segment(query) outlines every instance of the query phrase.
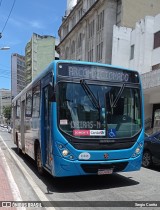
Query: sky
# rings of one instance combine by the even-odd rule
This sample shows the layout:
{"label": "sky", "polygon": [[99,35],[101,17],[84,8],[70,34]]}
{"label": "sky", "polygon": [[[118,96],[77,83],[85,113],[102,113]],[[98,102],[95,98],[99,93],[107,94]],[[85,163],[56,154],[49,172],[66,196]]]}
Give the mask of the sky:
{"label": "sky", "polygon": [[[33,33],[36,33],[40,35],[50,35],[59,38],[58,34],[58,30],[62,22],[62,18],[65,14],[65,12],[67,5],[67,0],[9,0],[0,0],[0,34],[3,29],[2,37],[0,40],[0,48],[5,47],[10,47],[10,50],[0,50],[0,89],[2,88],[11,89],[11,53],[17,53],[21,55],[25,55],[25,46],[30,40]],[[10,18],[9,16],[11,9],[13,5],[14,1],[16,2],[11,13]],[[5,27],[8,16],[9,18],[7,23]]]}

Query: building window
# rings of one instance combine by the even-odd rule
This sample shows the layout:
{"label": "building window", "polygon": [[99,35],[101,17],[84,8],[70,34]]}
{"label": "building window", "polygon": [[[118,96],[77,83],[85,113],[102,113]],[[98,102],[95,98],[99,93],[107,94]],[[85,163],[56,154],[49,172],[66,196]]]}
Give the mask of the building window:
{"label": "building window", "polygon": [[64,38],[69,32],[69,25],[67,24],[64,28]]}
{"label": "building window", "polygon": [[74,54],[75,52],[75,41],[72,41],[71,50],[71,54]]}
{"label": "building window", "polygon": [[98,15],[97,20],[97,31],[99,31],[103,29],[104,25],[104,10]]}
{"label": "building window", "polygon": [[69,55],[70,57],[69,52],[69,47],[66,47],[65,52],[65,59],[69,59]]}
{"label": "building window", "polygon": [[83,14],[83,8],[80,8],[78,12],[78,16],[79,20],[82,18]]}
{"label": "building window", "polygon": [[131,45],[130,58],[131,61],[134,57],[134,49],[135,45]]}
{"label": "building window", "polygon": [[103,50],[103,42],[99,43],[97,46],[97,51],[96,49],[97,55],[96,53],[97,62],[100,62],[102,60]]}
{"label": "building window", "polygon": [[88,61],[93,62],[93,50],[92,48],[89,52],[88,50]]}
{"label": "building window", "polygon": [[94,45],[94,39],[95,33],[94,35],[95,29],[95,21],[93,20],[89,23],[88,28],[88,61],[92,62],[93,60],[94,52],[93,54],[94,49],[93,51]]}
{"label": "building window", "polygon": [[80,33],[78,37],[78,48],[81,48],[82,46],[82,33]]}
{"label": "building window", "polygon": [[94,36],[94,27],[95,23],[94,25],[94,19],[89,25],[88,29],[89,31],[88,30],[89,38],[90,38]]}
{"label": "building window", "polygon": [[160,47],[160,31],[159,31],[155,33],[154,36],[154,49]]}
{"label": "building window", "polygon": [[75,14],[72,18],[71,23],[72,21],[72,28],[75,26],[76,22],[76,18]]}
{"label": "building window", "polygon": [[102,61],[103,49],[103,36],[104,20],[104,10],[97,16],[97,20],[96,31],[97,29],[96,41],[97,45],[96,43],[96,60],[97,62],[101,62]]}

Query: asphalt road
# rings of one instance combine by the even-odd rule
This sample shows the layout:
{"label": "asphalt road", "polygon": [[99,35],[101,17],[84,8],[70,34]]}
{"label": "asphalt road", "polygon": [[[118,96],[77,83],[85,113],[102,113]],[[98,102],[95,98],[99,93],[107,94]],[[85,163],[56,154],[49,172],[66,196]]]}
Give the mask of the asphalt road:
{"label": "asphalt road", "polygon": [[121,173],[109,175],[101,176],[69,177],[71,178],[54,178],[46,172],[44,176],[42,177],[38,175],[34,161],[25,155],[17,155],[16,147],[13,143],[11,138],[13,134],[9,134],[6,129],[0,128],[0,135],[2,139],[0,137],[0,146],[4,154],[11,171],[14,179],[19,189],[23,201],[54,201],[54,207],[49,209],[72,209],[70,208],[77,209],[113,209],[113,207],[117,205],[114,209],[135,209],[136,205],[138,207],[144,204],[150,207],[145,207],[142,209],[160,209],[160,207],[156,207],[156,201],[160,201],[160,167],[156,167],[149,169],[141,168],[141,170],[136,172]]}

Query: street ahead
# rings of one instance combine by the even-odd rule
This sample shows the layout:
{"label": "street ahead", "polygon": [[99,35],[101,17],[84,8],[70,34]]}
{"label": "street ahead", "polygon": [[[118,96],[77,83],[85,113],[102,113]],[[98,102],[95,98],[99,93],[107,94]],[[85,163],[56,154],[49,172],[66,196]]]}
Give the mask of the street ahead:
{"label": "street ahead", "polygon": [[[160,209],[160,207],[156,208],[156,201],[160,201],[160,183],[159,179],[160,175],[160,168],[156,167],[151,169],[147,169],[143,168],[140,171],[127,173],[121,173],[104,176],[94,176],[78,177],[62,178],[56,179],[54,178],[46,172],[44,176],[42,177],[38,175],[34,162],[28,157],[24,155],[18,155],[16,148],[12,141],[12,134],[9,134],[6,129],[0,127],[0,148],[4,154],[5,158],[13,176],[15,183],[19,189],[20,195],[23,201],[47,201],[48,204],[50,200],[51,201],[55,201],[55,206],[60,206],[49,208],[52,209],[71,209],[72,205],[74,210],[78,206],[76,209],[106,209],[107,204],[108,206],[117,205],[117,208],[113,209],[132,209],[132,207],[127,207],[127,201],[134,201],[133,202],[135,206],[146,205],[150,205],[151,206],[142,209]],[[80,201],[78,202],[72,202],[70,203],[65,201]],[[112,203],[108,202],[109,201],[116,201]],[[112,209],[111,207],[107,207],[107,209]],[[61,203],[57,201],[64,201]],[[39,208],[32,208],[35,209],[41,209]],[[103,201],[107,201],[105,204]],[[133,204],[130,202],[129,205]],[[104,208],[99,206],[104,206]],[[83,202],[88,201],[90,202]]]}

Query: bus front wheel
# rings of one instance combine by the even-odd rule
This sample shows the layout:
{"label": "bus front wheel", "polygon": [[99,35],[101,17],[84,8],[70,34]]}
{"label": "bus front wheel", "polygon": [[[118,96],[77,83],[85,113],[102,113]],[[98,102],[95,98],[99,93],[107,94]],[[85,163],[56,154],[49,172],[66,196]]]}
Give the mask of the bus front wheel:
{"label": "bus front wheel", "polygon": [[38,172],[40,175],[43,175],[44,171],[42,164],[41,152],[40,147],[38,144],[36,155],[36,161]]}

